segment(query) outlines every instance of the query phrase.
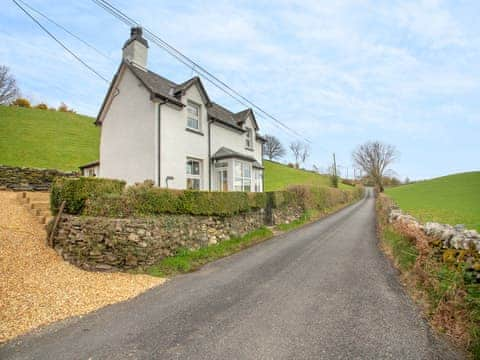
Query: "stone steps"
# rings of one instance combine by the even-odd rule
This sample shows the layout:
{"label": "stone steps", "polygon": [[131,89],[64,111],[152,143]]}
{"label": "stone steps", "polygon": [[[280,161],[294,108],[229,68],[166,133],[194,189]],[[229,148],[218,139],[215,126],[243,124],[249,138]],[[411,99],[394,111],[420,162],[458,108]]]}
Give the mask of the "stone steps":
{"label": "stone steps", "polygon": [[53,217],[50,210],[49,193],[45,192],[20,192],[17,196],[18,201],[32,214],[40,224],[46,225]]}

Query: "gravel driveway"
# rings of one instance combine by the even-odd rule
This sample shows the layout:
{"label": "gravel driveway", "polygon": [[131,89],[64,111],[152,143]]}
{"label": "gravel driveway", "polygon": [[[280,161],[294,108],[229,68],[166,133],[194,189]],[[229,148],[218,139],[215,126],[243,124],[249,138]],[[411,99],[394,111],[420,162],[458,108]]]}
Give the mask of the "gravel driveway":
{"label": "gravel driveway", "polygon": [[421,359],[453,359],[462,357],[450,349],[449,345],[436,338],[400,286],[394,270],[378,249],[375,234],[374,201],[371,196],[364,200],[316,223],[280,236],[227,258],[211,263],[198,272],[177,277],[163,286],[152,289],[130,301],[107,307],[85,317],[44,329],[40,334],[27,336],[0,348],[0,359],[153,359]]}
{"label": "gravel driveway", "polygon": [[39,326],[72,316],[84,314],[113,303],[129,299],[165,280],[144,275],[140,276],[115,273],[96,273],[83,271],[63,261],[54,250],[45,245],[46,231],[16,199],[17,194],[13,192],[0,191],[0,343]]}

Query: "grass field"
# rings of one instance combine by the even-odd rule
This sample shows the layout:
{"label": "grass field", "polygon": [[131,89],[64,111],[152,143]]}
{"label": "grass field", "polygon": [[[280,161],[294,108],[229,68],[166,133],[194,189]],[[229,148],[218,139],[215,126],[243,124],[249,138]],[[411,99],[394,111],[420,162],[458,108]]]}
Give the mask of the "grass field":
{"label": "grass field", "polygon": [[[285,189],[288,185],[301,184],[321,185],[326,186],[330,186],[330,180],[328,176],[323,175],[303,170],[295,169],[279,163],[266,160],[264,160],[265,174],[265,191],[273,191]],[[340,183],[339,188],[350,188],[350,187]]]}
{"label": "grass field", "polygon": [[[78,166],[99,159],[99,145],[100,129],[93,125],[94,119],[90,117],[68,113],[44,110],[0,106],[0,164],[7,165],[40,168],[54,168],[62,170],[78,170]],[[292,184],[311,184],[329,186],[329,177],[302,170],[294,169],[276,162],[264,161],[265,171],[265,191],[281,190]],[[340,187],[347,187],[341,183]]]}
{"label": "grass field", "polygon": [[78,166],[99,159],[99,139],[100,129],[93,125],[94,118],[70,113],[34,109],[0,106],[0,164],[41,168],[54,168],[62,170],[78,170]]}
{"label": "grass field", "polygon": [[454,225],[457,224],[463,224],[468,228],[480,231],[480,172],[471,172],[467,173],[456,174],[420,182],[388,189],[387,188],[386,193],[395,200],[400,207],[423,222],[432,221]]}

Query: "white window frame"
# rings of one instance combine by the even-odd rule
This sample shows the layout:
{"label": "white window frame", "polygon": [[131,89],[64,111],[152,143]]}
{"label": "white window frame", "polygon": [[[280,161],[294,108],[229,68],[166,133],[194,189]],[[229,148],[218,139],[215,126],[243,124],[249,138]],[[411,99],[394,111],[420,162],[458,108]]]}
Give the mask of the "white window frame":
{"label": "white window frame", "polygon": [[[193,101],[189,100],[187,100],[187,128],[197,131],[201,131],[201,105]],[[193,108],[197,109],[197,115],[195,118],[195,115],[191,113],[190,109],[191,109]],[[191,126],[190,121],[191,119],[193,122],[197,122],[198,127]]]}
{"label": "white window frame", "polygon": [[251,128],[246,128],[245,141],[245,145],[247,149],[253,149],[253,129]]}
{"label": "white window frame", "polygon": [[[234,191],[238,191],[251,192],[252,190],[252,164],[238,160],[234,160],[234,179],[233,177],[234,184]],[[240,173],[237,172],[237,165],[241,166],[240,167]]]}
{"label": "white window frame", "polygon": [[262,187],[263,183],[262,179],[263,177],[263,171],[260,169],[255,169],[254,172],[254,191],[257,192],[261,192],[263,191]]}
{"label": "white window frame", "polygon": [[[186,161],[186,189],[189,190],[201,190],[202,186],[202,161],[198,159],[192,158],[187,158]],[[193,182],[198,181],[198,189],[192,188],[188,189],[190,188],[188,186],[189,180],[193,180]],[[193,173],[194,168],[193,163],[198,163],[198,174]],[[192,166],[190,168],[191,170],[189,171],[189,165],[188,167],[189,162],[192,162]]]}

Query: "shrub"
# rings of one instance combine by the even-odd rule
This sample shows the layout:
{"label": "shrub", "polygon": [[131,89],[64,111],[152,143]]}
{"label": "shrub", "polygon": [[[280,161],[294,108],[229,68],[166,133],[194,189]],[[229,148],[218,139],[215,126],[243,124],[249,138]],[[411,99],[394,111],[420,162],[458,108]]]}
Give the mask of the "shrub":
{"label": "shrub", "polygon": [[343,184],[350,186],[355,186],[355,182],[353,180],[347,179],[342,179],[341,183],[342,181],[342,185]]}
{"label": "shrub", "polygon": [[331,175],[330,178],[330,182],[332,187],[334,188],[338,188],[339,181],[339,177],[335,175]]}
{"label": "shrub", "polygon": [[44,103],[40,103],[36,105],[35,108],[37,109],[46,110],[48,109],[48,105]]}
{"label": "shrub", "polygon": [[16,100],[12,102],[12,105],[15,106],[27,108],[31,108],[31,106],[30,101],[24,98],[17,98]]}
{"label": "shrub", "polygon": [[321,186],[299,185],[292,185],[287,188],[288,193],[294,194],[293,198],[295,199],[296,204],[306,210],[324,210],[339,205],[348,203],[361,198],[363,195],[363,188],[360,187],[352,189],[342,190],[334,188],[330,188]]}
{"label": "shrub", "polygon": [[123,194],[118,195],[112,194],[104,195],[88,199],[83,214],[91,216],[126,217],[131,216],[153,216],[161,214],[180,214],[228,216],[264,207],[266,203],[266,195],[262,193],[226,192],[211,192],[163,189],[142,184],[129,187]]}
{"label": "shrub", "polygon": [[90,178],[83,177],[81,178],[57,178],[52,186],[51,199],[51,205],[52,211],[56,214],[63,200],[67,201],[63,212],[70,214],[81,214],[84,208],[87,199],[93,199],[104,195],[115,194],[121,194],[123,191],[125,186],[125,182],[117,180]]}
{"label": "shrub", "polygon": [[265,208],[267,203],[267,197],[266,193],[262,192],[256,192],[258,193],[253,192],[255,193],[247,193],[249,207],[255,209]]}
{"label": "shrub", "polygon": [[69,109],[67,105],[66,104],[62,102],[60,106],[58,107],[58,111],[61,112],[69,112],[74,113],[76,112],[72,109]]}
{"label": "shrub", "polygon": [[68,108],[66,104],[62,102],[58,108],[58,111],[61,112],[68,112]]}

